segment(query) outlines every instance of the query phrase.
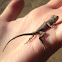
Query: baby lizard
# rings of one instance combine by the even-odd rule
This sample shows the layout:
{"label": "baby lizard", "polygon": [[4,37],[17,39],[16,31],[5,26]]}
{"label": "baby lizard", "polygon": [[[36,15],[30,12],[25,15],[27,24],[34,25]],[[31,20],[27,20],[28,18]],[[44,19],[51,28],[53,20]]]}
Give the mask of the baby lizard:
{"label": "baby lizard", "polygon": [[[10,42],[16,38],[21,37],[19,36],[23,36],[27,35],[25,36],[30,35],[34,35],[28,40],[33,39],[31,38],[35,35],[42,34],[39,38],[42,42],[43,43],[42,39],[41,39],[46,33],[47,32],[43,32],[50,27],[53,27],[53,24],[57,21],[59,17],[55,15],[52,15],[50,19],[42,24],[35,32],[29,33],[21,34],[17,36],[16,36],[10,40],[8,42],[5,46],[3,50],[4,51],[6,47]],[[28,42],[27,40],[26,44]]]}

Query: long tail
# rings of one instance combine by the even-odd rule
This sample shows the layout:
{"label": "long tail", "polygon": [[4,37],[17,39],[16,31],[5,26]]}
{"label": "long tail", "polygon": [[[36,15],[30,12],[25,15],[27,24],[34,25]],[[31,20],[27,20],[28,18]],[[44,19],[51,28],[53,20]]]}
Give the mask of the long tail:
{"label": "long tail", "polygon": [[5,46],[2,52],[3,52],[9,43],[16,38],[21,37],[19,36],[31,35],[35,35],[39,33],[34,33],[36,32],[32,33],[29,33],[23,34],[16,36],[10,40],[8,42]]}

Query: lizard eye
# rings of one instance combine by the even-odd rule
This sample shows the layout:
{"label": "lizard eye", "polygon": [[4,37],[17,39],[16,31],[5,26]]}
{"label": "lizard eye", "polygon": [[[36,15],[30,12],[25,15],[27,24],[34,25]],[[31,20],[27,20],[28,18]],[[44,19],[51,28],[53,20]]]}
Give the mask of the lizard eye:
{"label": "lizard eye", "polygon": [[52,15],[52,19],[54,20],[51,20],[55,23],[58,19],[59,17],[55,15]]}

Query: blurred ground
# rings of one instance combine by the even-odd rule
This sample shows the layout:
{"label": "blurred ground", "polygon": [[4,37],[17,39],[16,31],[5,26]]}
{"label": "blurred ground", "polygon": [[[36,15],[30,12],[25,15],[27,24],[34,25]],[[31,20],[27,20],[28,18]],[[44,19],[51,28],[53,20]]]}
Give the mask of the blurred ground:
{"label": "blurred ground", "polygon": [[[19,16],[20,17],[22,17],[29,13],[31,10],[44,4],[48,2],[50,0],[25,0],[25,6],[22,12]],[[47,62],[62,62],[62,48],[60,49],[47,60]],[[0,15],[2,13],[5,8],[11,0],[0,0]],[[48,54],[48,53],[47,52],[47,54]]]}

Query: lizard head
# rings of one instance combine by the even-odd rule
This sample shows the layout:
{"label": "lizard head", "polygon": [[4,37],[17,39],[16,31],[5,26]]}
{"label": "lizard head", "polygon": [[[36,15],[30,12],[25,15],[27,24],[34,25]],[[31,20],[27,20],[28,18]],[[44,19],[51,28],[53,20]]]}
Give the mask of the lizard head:
{"label": "lizard head", "polygon": [[54,24],[58,19],[59,17],[55,15],[52,15],[48,22],[50,23],[50,25]]}

